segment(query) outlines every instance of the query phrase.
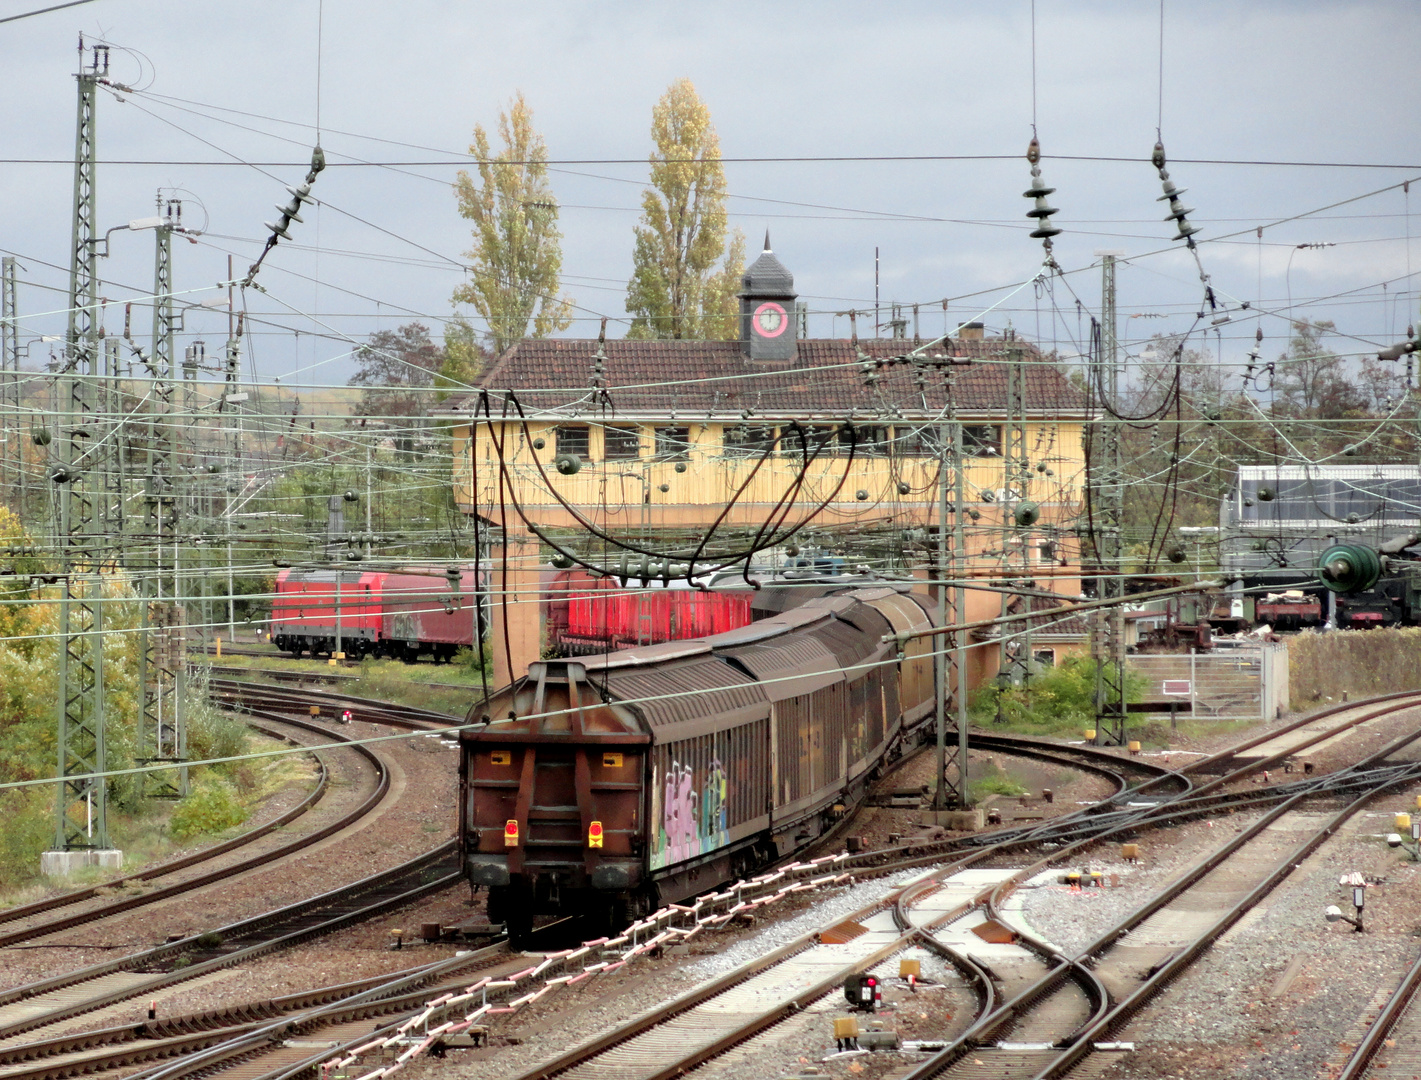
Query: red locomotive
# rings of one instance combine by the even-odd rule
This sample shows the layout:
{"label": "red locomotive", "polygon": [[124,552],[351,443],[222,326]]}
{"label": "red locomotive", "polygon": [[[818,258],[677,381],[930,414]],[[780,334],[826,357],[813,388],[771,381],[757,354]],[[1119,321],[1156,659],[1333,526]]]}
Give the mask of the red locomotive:
{"label": "red locomotive", "polygon": [[[383,656],[412,662],[423,654],[431,654],[436,661],[449,661],[460,647],[471,647],[477,618],[475,577],[471,570],[461,572],[456,590],[446,573],[284,569],[278,574],[271,616],[271,639],[278,648],[297,658],[307,651],[313,657],[335,651],[338,628],[342,650],[350,657]],[[337,601],[340,615],[337,628]]]}
{"label": "red locomotive", "polygon": [[755,594],[749,588],[703,591],[688,584],[684,578],[666,583],[651,581],[643,587],[635,580],[624,586],[616,577],[593,576],[580,568],[557,572],[546,583],[548,640],[565,656],[596,654],[644,645],[703,637],[748,625],[753,621],[752,604]]}

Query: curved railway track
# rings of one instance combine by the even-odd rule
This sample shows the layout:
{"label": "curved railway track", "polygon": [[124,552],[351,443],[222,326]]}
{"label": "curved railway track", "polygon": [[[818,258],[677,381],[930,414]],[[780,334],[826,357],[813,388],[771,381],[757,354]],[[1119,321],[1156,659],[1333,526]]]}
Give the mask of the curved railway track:
{"label": "curved railway track", "polygon": [[460,880],[453,841],[449,841],[402,864],[306,900],[129,955],[0,992],[0,1040],[253,959],[394,909]]}
{"label": "curved railway track", "polygon": [[[849,970],[868,968],[915,941],[950,959],[979,991],[978,1015],[955,1045],[970,1050],[1011,1040],[1061,1042],[1044,1068],[1039,1055],[996,1075],[1060,1075],[1212,941],[1201,934],[1192,944],[1170,951],[1163,964],[1117,1005],[1099,965],[1132,927],[1142,926],[1209,876],[1233,868],[1238,851],[1271,835],[1267,827],[1320,796],[1351,792],[1352,800],[1244,891],[1234,881],[1231,906],[1216,921],[1215,936],[1285,874],[1306,844],[1319,845],[1337,824],[1382,789],[1421,776],[1421,764],[1385,767],[1377,763],[1417,736],[1396,740],[1347,771],[1259,790],[1228,791],[1229,785],[1298,749],[1420,701],[1421,692],[1328,709],[1329,730],[1298,735],[1297,744],[1278,755],[1248,756],[1248,751],[1319,720],[1316,716],[1176,770],[1094,749],[984,736],[973,741],[984,748],[1016,752],[1110,776],[1118,791],[1103,803],[1044,822],[949,841],[912,842],[838,861],[838,868],[874,876],[950,859],[902,893],[855,915],[864,930],[833,958],[808,936],[634,1021],[577,1053],[622,1046],[633,1077],[668,1078],[764,1030],[810,1001],[838,989]],[[1257,809],[1264,816],[1180,882],[1076,956],[1066,957],[1048,943],[1022,938],[1039,970],[1016,978],[1009,997],[988,966],[952,947],[941,930],[975,911],[995,916],[1006,892],[1024,876],[1096,844],[1150,827],[1216,813],[1223,809]],[[226,1032],[173,1033],[166,1037],[195,1041],[150,1046],[154,1053],[197,1055],[138,1075],[150,1080],[214,1075],[242,1061],[241,1077],[270,1079],[314,1075],[320,1064],[389,1042],[399,1021],[369,1030],[370,1012],[360,1017],[360,1033],[341,1032],[341,1008],[412,1012],[416,998],[428,1016],[431,989],[426,982],[402,997],[395,979],[388,979],[319,1006],[294,1003],[295,1017],[250,1019]],[[802,989],[767,1008],[749,1009],[755,994],[743,981],[764,974],[760,988],[779,979],[769,973],[787,962],[803,968]],[[317,1029],[337,1047],[286,1046],[279,1060],[259,1057],[266,1049]],[[585,1060],[570,1052],[525,1074],[525,1080],[576,1071]],[[1045,849],[1049,853],[1022,872],[988,865],[1012,854]],[[942,1074],[962,1057],[948,1050],[924,1063],[922,1077]],[[429,1044],[406,1038],[404,1060]],[[1222,768],[1224,773],[1201,784],[1189,778]],[[88,1059],[82,1071],[111,1067],[96,1059]],[[1237,768],[1227,769],[1229,757],[1242,758]],[[680,1027],[662,1027],[680,1017]]]}
{"label": "curved railway track", "polygon": [[[0,948],[28,941],[166,900],[231,878],[300,851],[311,844],[353,826],[381,805],[390,792],[389,768],[378,755],[345,736],[309,722],[269,712],[257,712],[254,717],[319,734],[328,741],[347,743],[374,770],[375,784],[368,796],[359,804],[328,823],[260,853],[251,854],[235,865],[222,866],[138,895],[114,899],[80,912],[43,919],[30,925],[0,932]],[[318,754],[319,778],[312,792],[296,807],[276,819],[227,842],[93,888],[75,890],[6,911],[0,920],[8,923],[73,906],[101,895],[100,890],[136,881],[153,882],[178,871],[210,861],[250,843],[292,821],[315,805],[328,789],[329,770]],[[252,724],[259,731],[294,744],[294,740],[262,724]]]}
{"label": "curved railway track", "polygon": [[[6,1038],[251,959],[403,905],[459,880],[454,842],[447,841],[405,863],[295,904],[61,975],[0,991],[0,1038]],[[267,726],[274,723],[318,734],[324,742],[346,743],[375,771],[373,788],[357,806],[319,828],[231,865],[213,869],[134,897],[124,897],[74,914],[64,913],[0,934],[0,943],[7,945],[56,933],[221,882],[309,847],[312,843],[356,826],[388,798],[391,771],[377,753],[329,727],[287,714],[298,707],[296,695],[243,694],[242,688],[228,685],[223,691],[224,703],[248,713],[258,729],[283,738]],[[125,878],[148,882],[230,852],[308,811],[329,785],[324,763],[317,786],[302,804],[277,820],[229,842]],[[46,914],[96,898],[96,889],[77,890],[5,913],[9,923]],[[421,731],[445,726],[379,703],[352,701],[378,722]]]}
{"label": "curved railway track", "polygon": [[[1078,953],[1066,956],[1053,946],[1023,935],[1026,945],[1049,965],[1047,970],[999,1005],[983,1002],[975,1023],[922,1064],[904,1075],[903,1080],[931,1080],[936,1077],[1044,1080],[1065,1075],[1210,946],[1249,909],[1279,884],[1305,857],[1329,839],[1339,826],[1384,790],[1421,777],[1421,762],[1387,767],[1384,760],[1421,737],[1419,729],[1397,738],[1339,774],[1309,779],[1270,791],[1276,805]],[[1060,861],[1135,826],[1126,824],[1064,848],[1003,880],[980,899],[987,916],[1001,920],[1001,901],[1011,889]],[[1086,969],[1112,992],[1106,995],[1083,990],[1088,1010],[1062,1008],[1063,987]],[[1305,812],[1302,807],[1321,796],[1334,798],[1351,795],[1344,807],[1329,813]],[[1221,806],[1238,807],[1239,801],[1223,794],[1211,798]],[[1193,814],[1198,800],[1181,800],[1180,811]],[[1236,777],[1230,773],[1212,787]]]}
{"label": "curved railway track", "polygon": [[[1161,799],[1159,803],[1131,806],[1127,787],[1125,805],[1063,818],[1033,829],[1001,830],[942,867],[867,918],[853,919],[870,931],[851,940],[860,942],[859,962],[870,966],[917,937],[953,962],[980,991],[979,1013],[965,1032],[911,1074],[915,1080],[941,1075],[1044,1078],[1063,1074],[1196,957],[1349,817],[1381,791],[1421,777],[1421,763],[1386,767],[1383,760],[1421,735],[1414,731],[1372,753],[1350,769],[1252,793],[1229,792],[1226,787],[1271,762],[1271,754],[1247,759],[1214,780]],[[1007,994],[1000,974],[948,943],[951,935],[936,929],[1000,914],[998,904],[1014,884],[1094,845],[1148,828],[1228,810],[1258,809],[1258,820],[1080,953],[1067,957],[1047,942],[1017,937],[1034,972],[1019,968]],[[523,1073],[518,1080],[539,1080],[554,1076],[606,1076],[611,1068],[623,1080],[667,1080],[773,1025],[780,1018],[837,989],[852,968],[841,962],[817,981],[802,973],[799,991],[755,1012],[746,1006],[766,985],[752,981],[784,957],[778,953],[640,1017],[636,1021]],[[1133,929],[1171,921],[1192,905],[1209,910],[1203,926],[1197,916],[1189,940],[1154,951],[1147,965],[1121,951],[1134,946],[1120,943]],[[1372,701],[1330,712],[1329,736],[1421,701],[1421,695],[1409,693],[1373,708]],[[1320,797],[1332,799],[1349,794],[1348,804],[1308,830],[1270,829]],[[841,862],[839,868],[879,874],[945,856],[943,849],[922,856],[901,847],[873,867],[864,859]],[[991,861],[1046,845],[1057,846],[1025,870],[991,872]],[[876,923],[890,907],[896,913],[895,936],[875,938]],[[1222,762],[1266,741],[1256,738],[1213,760]],[[1298,745],[1316,740],[1314,733],[1299,737]],[[808,947],[804,938],[788,951]]]}
{"label": "curved railway track", "polygon": [[[219,704],[251,715],[253,727],[268,736],[299,746],[289,735],[265,725],[275,723],[317,734],[324,740],[346,743],[370,765],[376,777],[376,790],[365,802],[326,826],[233,865],[213,870],[133,896],[117,899],[78,914],[48,919],[18,928],[0,930],[0,948],[104,918],[179,895],[270,863],[354,824],[380,804],[389,792],[388,768],[374,752],[330,728],[290,714],[310,712],[311,698],[316,695],[322,715],[332,716],[349,706],[358,719],[415,730],[437,731],[457,719],[425,710],[412,710],[347,695],[323,695],[231,680],[213,680],[213,698]],[[293,822],[314,807],[328,791],[329,771],[318,753],[314,754],[319,770],[316,785],[299,804],[274,819],[223,842],[92,887],[73,890],[0,911],[0,927],[94,900],[109,890],[133,884],[147,884],[237,850]]]}

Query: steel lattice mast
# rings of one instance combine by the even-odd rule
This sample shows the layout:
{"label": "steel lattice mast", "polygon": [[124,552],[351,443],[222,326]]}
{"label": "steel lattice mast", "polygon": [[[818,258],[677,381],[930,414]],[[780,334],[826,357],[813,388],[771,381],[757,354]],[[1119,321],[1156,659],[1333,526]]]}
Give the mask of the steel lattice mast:
{"label": "steel lattice mast", "polygon": [[[177,388],[174,358],[176,322],[172,297],[172,235],[177,225],[174,206],[170,203],[156,232],[152,361],[150,367],[154,383],[154,410],[150,415],[145,502],[145,533],[151,554],[143,582],[144,610],[141,657],[142,704],[138,737],[140,763],[177,763],[186,759],[186,728],[183,705],[185,689],[185,645],[178,586],[177,555],[179,515],[177,449],[180,423],[176,408]],[[148,774],[147,794],[154,797],[177,797],[186,791],[186,770],[166,770]],[[166,210],[160,197],[159,211]]]}
{"label": "steel lattice mast", "polygon": [[[1029,587],[1033,586],[1029,547],[1019,530],[1034,522],[1019,520],[1019,509],[1026,506],[1031,476],[1026,424],[1026,370],[1025,351],[1019,344],[1011,344],[1006,351],[1006,373],[1007,407],[1002,439],[1003,485],[1000,501],[1003,523],[1001,556],[1003,572],[1000,615],[1007,615],[1011,600],[1012,578],[1012,542],[1016,541],[1021,557],[1021,585]],[[1032,651],[1029,620],[1025,620],[1021,631],[1000,630],[998,678],[1018,683],[1028,678],[1031,669]]]}
{"label": "steel lattice mast", "polygon": [[[1119,404],[1118,334],[1116,308],[1116,255],[1102,255],[1102,313],[1100,343],[1092,379],[1097,408],[1088,496],[1090,503],[1091,539],[1097,567],[1097,588],[1100,599],[1123,598],[1123,542],[1124,492],[1119,424],[1108,412]],[[1100,615],[1092,640],[1096,669],[1095,705],[1097,745],[1119,745],[1125,742],[1124,643],[1123,605],[1116,603]]]}
{"label": "steel lattice mast", "polygon": [[64,365],[60,381],[62,426],[58,434],[58,462],[51,474],[58,503],[58,542],[63,584],[59,607],[58,783],[54,843],[56,853],[108,849],[105,781],[92,778],[106,770],[102,571],[110,556],[104,518],[103,466],[99,459],[109,446],[96,405],[103,365],[99,347],[96,222],[96,90],[108,71],[108,47],[94,45],[89,68],[84,67],[84,45],[81,37],[68,324]]}
{"label": "steel lattice mast", "polygon": [[24,514],[24,461],[20,401],[19,358],[16,287],[16,259],[10,255],[0,259],[0,420],[3,445],[0,449],[0,483],[4,496],[17,511]]}

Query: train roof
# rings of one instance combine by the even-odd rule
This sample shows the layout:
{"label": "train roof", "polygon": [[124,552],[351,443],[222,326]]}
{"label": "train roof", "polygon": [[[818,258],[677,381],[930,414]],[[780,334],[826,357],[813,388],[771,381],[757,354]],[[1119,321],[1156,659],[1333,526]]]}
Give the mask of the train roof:
{"label": "train roof", "polygon": [[511,705],[528,698],[532,674],[553,663],[582,668],[588,681],[604,694],[608,706],[629,710],[658,738],[681,739],[768,717],[771,703],[846,681],[845,669],[879,660],[890,650],[882,638],[930,625],[925,606],[896,587],[858,588],[810,599],[798,606],[752,624],[709,637],[644,646],[573,660],[534,664],[528,675],[495,694],[488,711],[493,716],[504,710],[494,702],[504,698]]}

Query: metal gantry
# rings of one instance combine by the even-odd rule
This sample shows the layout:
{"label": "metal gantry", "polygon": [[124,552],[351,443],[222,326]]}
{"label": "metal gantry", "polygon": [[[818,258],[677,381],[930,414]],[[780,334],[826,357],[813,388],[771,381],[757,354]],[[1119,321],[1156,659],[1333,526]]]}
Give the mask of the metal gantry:
{"label": "metal gantry", "polygon": [[63,852],[108,849],[105,780],[93,778],[107,769],[103,659],[103,569],[113,556],[105,529],[102,455],[110,448],[96,400],[104,366],[99,347],[95,171],[96,107],[97,88],[108,72],[108,47],[94,46],[88,67],[81,37],[68,323],[60,385],[62,420],[57,436],[58,460],[49,476],[56,489],[62,590],[59,606],[58,773],[54,851]]}
{"label": "metal gantry", "polygon": [[[1119,359],[1116,302],[1116,256],[1106,253],[1102,258],[1102,312],[1100,341],[1092,375],[1095,420],[1088,488],[1090,536],[1097,572],[1098,594],[1101,599],[1123,599],[1123,541],[1124,489],[1119,425],[1109,411],[1119,406]],[[1095,695],[1096,743],[1100,745],[1120,745],[1125,742],[1124,631],[1124,605],[1116,603],[1098,615],[1092,638],[1092,653],[1096,663]]]}

